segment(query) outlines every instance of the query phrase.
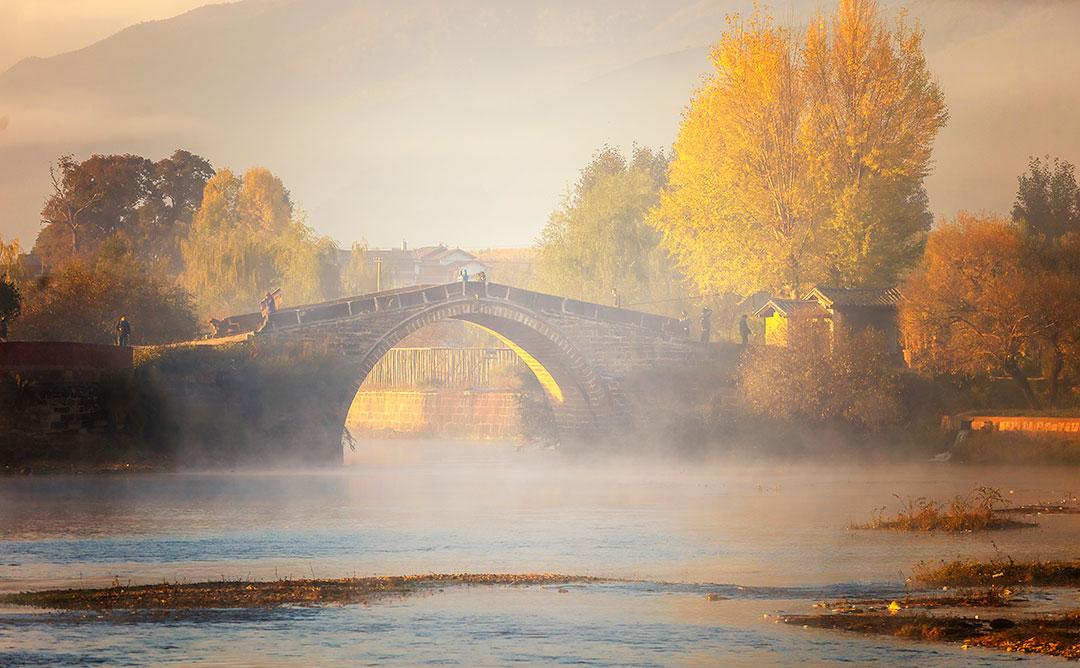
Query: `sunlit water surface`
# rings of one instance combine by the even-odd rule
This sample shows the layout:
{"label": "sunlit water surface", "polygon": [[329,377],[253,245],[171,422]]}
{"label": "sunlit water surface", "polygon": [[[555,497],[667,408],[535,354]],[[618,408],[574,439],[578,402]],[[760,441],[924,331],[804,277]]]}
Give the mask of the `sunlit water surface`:
{"label": "sunlit water surface", "polygon": [[[996,486],[1015,503],[1057,500],[1080,489],[1078,475],[1067,469],[972,468],[950,465],[859,467],[787,466],[569,457],[563,452],[498,445],[423,444],[398,441],[365,446],[338,472],[107,475],[0,479],[0,591],[112,583],[351,576],[432,572],[554,572],[614,577],[638,581],[570,587],[464,588],[355,606],[160,614],[39,613],[22,609],[0,609],[0,665],[136,665],[159,664],[260,665],[585,663],[589,665],[698,665],[871,663],[894,665],[995,665],[1017,657],[942,645],[875,639],[773,624],[763,613],[808,611],[811,600],[865,594],[893,596],[917,562],[965,557],[1080,558],[1080,516],[1041,516],[1039,528],[974,535],[945,535],[850,531],[876,507],[898,508],[894,494],[948,499],[979,484]],[[727,600],[707,601],[708,592],[721,593]]]}

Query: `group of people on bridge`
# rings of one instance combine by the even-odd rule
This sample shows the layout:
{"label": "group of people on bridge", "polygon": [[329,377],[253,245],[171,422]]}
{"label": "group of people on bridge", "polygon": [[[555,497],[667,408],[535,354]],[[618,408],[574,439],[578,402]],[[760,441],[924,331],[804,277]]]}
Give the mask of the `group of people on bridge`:
{"label": "group of people on bridge", "polygon": [[[708,343],[711,339],[711,335],[712,317],[713,313],[712,309],[707,306],[702,309],[699,320],[700,324],[700,343]],[[738,328],[741,344],[744,346],[748,345],[750,332],[747,315],[743,314],[738,324]],[[680,313],[679,325],[680,331],[686,338],[690,338],[691,334],[690,329],[690,320],[685,309]]]}

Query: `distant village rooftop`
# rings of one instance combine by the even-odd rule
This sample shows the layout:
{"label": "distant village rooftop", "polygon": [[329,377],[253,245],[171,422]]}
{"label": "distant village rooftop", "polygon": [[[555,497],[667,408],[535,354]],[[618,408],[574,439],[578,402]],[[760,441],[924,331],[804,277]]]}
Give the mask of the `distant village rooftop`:
{"label": "distant village rooftop", "polygon": [[[461,249],[442,245],[411,248],[403,241],[401,247],[384,249],[371,248],[366,251],[366,262],[372,272],[379,274],[379,285],[382,290],[428,284],[439,284],[456,280],[463,268],[472,276],[482,271],[486,272],[490,269],[473,254]],[[340,250],[342,264],[348,262],[350,250]]]}

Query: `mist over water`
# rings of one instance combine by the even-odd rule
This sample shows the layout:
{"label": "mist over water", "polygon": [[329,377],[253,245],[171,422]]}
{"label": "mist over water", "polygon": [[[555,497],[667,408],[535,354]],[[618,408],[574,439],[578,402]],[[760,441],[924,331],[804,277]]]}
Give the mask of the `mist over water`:
{"label": "mist over water", "polygon": [[[154,663],[174,657],[242,664],[262,651],[265,665],[306,665],[304,661],[356,660],[412,664],[443,659],[462,664],[547,663],[554,657],[647,665],[737,663],[793,653],[812,663],[884,657],[961,658],[953,649],[816,633],[764,623],[762,613],[806,608],[809,600],[861,595],[895,596],[916,562],[967,557],[1076,558],[1080,527],[1074,516],[1041,516],[1038,529],[963,535],[850,531],[851,522],[865,522],[875,507],[898,508],[893,493],[947,500],[980,484],[995,486],[1017,503],[1057,500],[1073,490],[1076,477],[1057,469],[978,468],[941,465],[849,467],[567,456],[566,452],[506,445],[390,441],[362,444],[339,471],[5,478],[0,485],[0,590],[174,581],[364,576],[432,572],[556,572],[631,579],[635,581],[576,587],[561,595],[553,588],[471,588],[342,608],[291,608],[261,612],[225,611],[124,618],[122,629],[72,613],[0,612],[0,663],[23,660],[77,664],[89,638],[108,657]],[[163,624],[169,627],[169,643],[154,641]],[[730,599],[706,602],[709,591]]]}

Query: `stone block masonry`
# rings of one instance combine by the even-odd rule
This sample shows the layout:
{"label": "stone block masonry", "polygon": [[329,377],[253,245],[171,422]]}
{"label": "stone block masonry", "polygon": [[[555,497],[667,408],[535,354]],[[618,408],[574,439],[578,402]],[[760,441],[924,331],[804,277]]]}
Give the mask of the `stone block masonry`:
{"label": "stone block masonry", "polygon": [[0,467],[32,460],[86,458],[92,450],[109,448],[113,423],[107,396],[109,390],[125,379],[132,366],[132,348],[70,343],[13,342],[0,344]]}
{"label": "stone block masonry", "polygon": [[418,436],[474,440],[515,440],[522,437],[522,421],[521,396],[518,392],[470,390],[367,390],[357,393],[349,411],[347,426],[354,436],[391,436],[414,437]]}

